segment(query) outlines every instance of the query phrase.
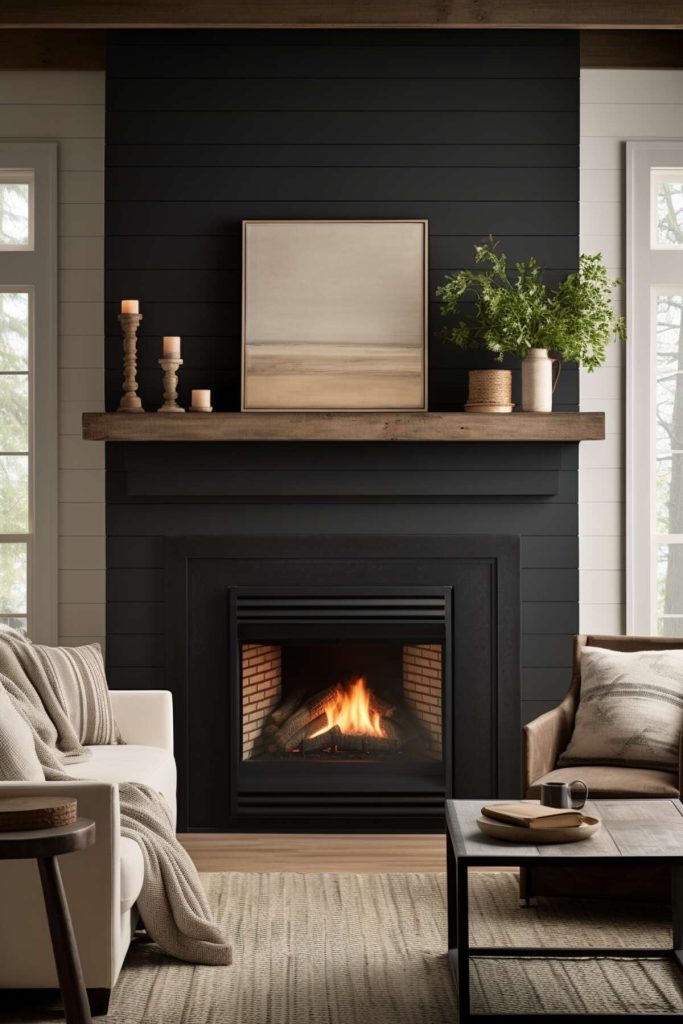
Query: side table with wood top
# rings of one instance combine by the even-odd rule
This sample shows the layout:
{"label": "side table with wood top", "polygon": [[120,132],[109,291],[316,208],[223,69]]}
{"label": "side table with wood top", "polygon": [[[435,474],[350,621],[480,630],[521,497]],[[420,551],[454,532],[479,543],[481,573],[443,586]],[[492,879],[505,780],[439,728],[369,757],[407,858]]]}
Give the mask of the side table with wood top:
{"label": "side table with wood top", "polygon": [[55,961],[67,1024],[92,1024],[87,995],[83,980],[79,956],[57,859],[58,856],[87,848],[95,842],[95,823],[89,819],[79,817],[73,824],[30,831],[0,832],[0,859],[7,860],[36,858],[38,865]]}

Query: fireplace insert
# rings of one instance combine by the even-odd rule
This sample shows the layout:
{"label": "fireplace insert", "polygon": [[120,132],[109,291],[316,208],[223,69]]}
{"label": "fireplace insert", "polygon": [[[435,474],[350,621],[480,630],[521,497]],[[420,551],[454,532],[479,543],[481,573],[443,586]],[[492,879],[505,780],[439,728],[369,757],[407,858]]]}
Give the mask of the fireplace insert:
{"label": "fireplace insert", "polygon": [[381,589],[368,587],[283,591],[233,588],[231,598],[236,706],[239,795],[242,810],[299,801],[314,803],[327,799],[330,810],[352,798],[356,807],[361,794],[369,796],[432,792],[436,800],[443,797],[446,773],[444,751],[448,749],[445,680],[448,670],[451,611],[450,588]]}
{"label": "fireplace insert", "polygon": [[264,643],[242,642],[241,650],[242,759],[288,760],[293,756],[316,760],[373,759],[421,758],[442,759],[442,726],[443,658],[442,643],[396,642],[333,642],[317,639]]}

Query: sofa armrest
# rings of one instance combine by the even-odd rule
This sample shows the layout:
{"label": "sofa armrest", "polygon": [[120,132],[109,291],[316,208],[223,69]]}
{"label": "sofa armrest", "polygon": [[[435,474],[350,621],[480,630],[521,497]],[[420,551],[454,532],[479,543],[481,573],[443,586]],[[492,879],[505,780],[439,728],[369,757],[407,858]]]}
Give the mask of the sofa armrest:
{"label": "sofa armrest", "polygon": [[[95,843],[87,849],[60,857],[59,862],[87,986],[94,988],[112,988],[123,953],[121,945],[120,884],[120,818],[118,785],[91,781],[62,781],[35,783],[2,781],[0,785],[0,798],[36,796],[68,796],[77,799],[79,816],[94,820],[96,828]],[[0,988],[54,987],[57,982],[35,861],[23,860],[0,861],[0,903],[3,921],[12,923],[11,927],[0,927]]]}
{"label": "sofa armrest", "polygon": [[523,730],[523,790],[526,797],[530,787],[540,778],[554,769],[559,756],[568,745],[572,732],[577,703],[575,692],[571,689],[559,706],[545,713],[526,725]]}
{"label": "sofa armrest", "polygon": [[110,694],[114,716],[124,742],[161,748],[173,754],[173,709],[171,692],[163,690],[113,690]]}

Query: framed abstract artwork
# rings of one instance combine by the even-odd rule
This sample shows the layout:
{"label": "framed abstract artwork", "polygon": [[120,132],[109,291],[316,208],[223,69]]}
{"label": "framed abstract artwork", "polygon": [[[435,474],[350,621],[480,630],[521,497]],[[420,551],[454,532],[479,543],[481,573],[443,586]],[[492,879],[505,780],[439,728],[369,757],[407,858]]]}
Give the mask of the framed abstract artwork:
{"label": "framed abstract artwork", "polygon": [[427,232],[427,220],[314,220],[308,221],[243,221],[242,406],[243,411],[324,410],[420,410],[426,408]]}

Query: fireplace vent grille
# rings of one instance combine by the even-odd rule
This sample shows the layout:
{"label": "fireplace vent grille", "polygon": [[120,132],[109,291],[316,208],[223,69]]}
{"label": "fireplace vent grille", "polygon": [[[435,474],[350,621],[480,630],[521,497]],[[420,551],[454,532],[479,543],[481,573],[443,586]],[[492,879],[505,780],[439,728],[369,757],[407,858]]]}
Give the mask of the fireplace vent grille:
{"label": "fireplace vent grille", "polygon": [[417,620],[443,623],[447,613],[447,596],[444,591],[425,594],[370,593],[366,590],[361,594],[317,594],[308,592],[304,595],[237,595],[235,605],[235,611],[238,621],[329,621],[336,622],[353,620],[371,622]]}

